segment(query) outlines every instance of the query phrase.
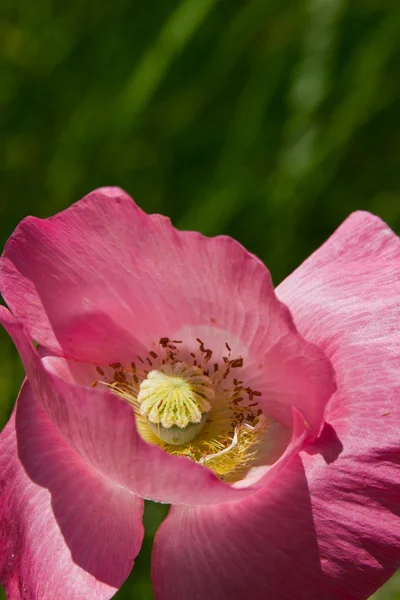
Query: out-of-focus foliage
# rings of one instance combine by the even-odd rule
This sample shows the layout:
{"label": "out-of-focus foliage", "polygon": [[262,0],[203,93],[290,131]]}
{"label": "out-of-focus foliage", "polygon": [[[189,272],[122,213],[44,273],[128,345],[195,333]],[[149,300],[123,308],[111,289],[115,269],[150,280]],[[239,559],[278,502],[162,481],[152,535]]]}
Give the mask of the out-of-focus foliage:
{"label": "out-of-focus foliage", "polygon": [[[396,0],[307,0],[303,2],[270,0],[159,0],[141,3],[121,0],[111,2],[38,0],[2,0],[0,18],[0,136],[1,168],[0,233],[2,245],[20,219],[27,214],[46,216],[59,211],[96,186],[122,185],[146,211],[168,214],[178,227],[198,229],[207,234],[229,233],[264,260],[277,283],[327,238],[351,211],[362,208],[377,213],[395,229],[400,226],[400,3]],[[152,599],[149,577],[149,558],[153,535],[166,510],[163,506],[148,504],[146,514],[147,535],[133,575],[116,598]],[[11,343],[3,334],[0,339],[0,420],[3,425],[10,412],[23,373]],[[393,579],[374,599],[400,599],[400,580]]]}

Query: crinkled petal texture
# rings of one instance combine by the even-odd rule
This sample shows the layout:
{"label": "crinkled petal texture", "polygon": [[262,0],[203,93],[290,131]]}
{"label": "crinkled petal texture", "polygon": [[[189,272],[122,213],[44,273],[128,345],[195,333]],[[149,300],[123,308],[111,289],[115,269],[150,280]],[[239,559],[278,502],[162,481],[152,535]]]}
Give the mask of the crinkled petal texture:
{"label": "crinkled petal texture", "polygon": [[0,438],[0,578],[5,588],[8,600],[52,600],[56,598],[74,600],[93,598],[104,600],[111,598],[127,577],[142,543],[143,533],[142,521],[143,500],[121,488],[88,466],[66,443],[57,431],[34,396],[29,383],[25,383],[11,419]]}
{"label": "crinkled petal texture", "polygon": [[95,364],[106,364],[117,361],[129,364],[139,354],[146,353],[163,337],[183,336],[186,344],[201,336],[207,346],[221,353],[226,341],[231,345],[233,354],[240,355],[245,359],[244,375],[248,384],[262,393],[262,405],[266,413],[288,426],[292,424],[293,406],[304,416],[312,437],[320,431],[325,406],[334,389],[332,368],[324,353],[316,346],[305,341],[297,332],[288,309],[276,298],[268,271],[262,263],[231,238],[223,237],[210,239],[193,232],[178,232],[165,217],[145,214],[123,191],[116,188],[103,188],[92,193],[68,209],[49,219],[41,220],[29,217],[20,224],[6,246],[0,269],[1,292],[15,317],[22,322],[32,339],[59,355]]}
{"label": "crinkled petal texture", "polygon": [[157,600],[222,599],[232,600],[273,598],[277,600],[364,600],[394,572],[400,562],[400,405],[399,354],[400,242],[391,230],[377,218],[365,213],[354,213],[330,239],[277,289],[278,296],[291,308],[297,327],[306,338],[323,348],[336,370],[338,390],[327,408],[327,422],[319,438],[286,466],[280,477],[254,495],[226,506],[196,507],[173,507],[157,534],[153,559],[153,580]]}

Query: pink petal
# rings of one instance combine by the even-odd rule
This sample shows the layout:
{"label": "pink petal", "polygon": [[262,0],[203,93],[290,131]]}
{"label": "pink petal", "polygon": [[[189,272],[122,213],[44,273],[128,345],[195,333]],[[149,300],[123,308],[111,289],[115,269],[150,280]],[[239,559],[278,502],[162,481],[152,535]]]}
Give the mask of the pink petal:
{"label": "pink petal", "polygon": [[365,600],[400,566],[400,409],[399,352],[400,244],[398,238],[378,219],[363,212],[349,218],[324,246],[312,256],[277,289],[278,295],[289,305],[300,332],[309,340],[320,345],[332,361],[337,375],[338,391],[327,407],[327,424],[318,440],[283,469],[279,477],[255,495],[233,504],[208,507],[174,507],[159,531],[154,548],[153,579],[157,600],[211,599],[238,600],[244,597],[260,600],[270,597],[279,600]]}
{"label": "pink petal", "polygon": [[292,408],[295,407],[303,415],[310,430],[310,436],[316,438],[321,429],[326,405],[336,388],[335,379],[331,364],[321,350],[315,345],[307,343],[296,331],[288,331],[275,345],[260,352],[258,356],[262,368],[257,368],[257,360],[252,360],[249,368],[244,368],[241,377],[253,390],[259,391],[262,395],[258,400],[266,415],[278,420],[288,426],[292,425]]}
{"label": "pink petal", "polygon": [[1,477],[0,500],[0,576],[9,600],[52,600],[56,598],[72,600],[91,599],[95,600],[111,598],[126,579],[141,546],[143,535],[142,523],[143,501],[112,483],[82,461],[63,440],[33,396],[30,386],[27,382],[23,387],[14,414],[0,437],[0,467]]}
{"label": "pink petal", "polygon": [[29,217],[20,224],[6,246],[1,265],[1,291],[14,315],[24,323],[31,337],[54,352],[72,358],[97,364],[105,364],[112,361],[129,362],[139,353],[147,352],[162,337],[179,337],[183,332],[185,343],[203,336],[206,343],[222,346],[216,353],[220,360],[227,341],[239,355],[246,357],[246,377],[263,393],[263,406],[270,416],[290,425],[293,405],[304,415],[314,436],[320,431],[325,405],[334,389],[332,368],[321,350],[305,342],[297,333],[288,310],[275,297],[269,273],[263,264],[232,239],[225,237],[209,239],[193,232],[177,232],[167,219],[158,215],[147,216],[121,189],[103,187],[61,213],[45,221]]}
{"label": "pink petal", "polygon": [[303,335],[323,348],[334,366],[337,378],[337,392],[327,408],[327,418],[349,452],[365,455],[369,450],[375,453],[380,448],[390,451],[400,446],[398,430],[400,386],[398,371],[400,355],[400,240],[381,220],[368,213],[359,212],[350,216],[325,244],[304,263],[277,289],[277,293],[291,308],[297,325]]}
{"label": "pink petal", "polygon": [[[310,489],[300,458],[296,458],[274,482],[256,494],[238,502],[217,506],[173,507],[157,533],[153,549],[152,580],[156,600],[243,600],[243,598],[285,600],[365,600],[393,573],[398,565],[400,534],[398,525],[391,534],[388,519],[382,520],[383,507],[399,512],[398,497],[384,491],[391,482],[387,477],[391,473],[379,474],[368,492],[350,474],[341,477],[334,463],[325,466],[325,476],[312,481]],[[393,515],[390,522],[393,527],[397,518]]]}
{"label": "pink petal", "polygon": [[307,483],[298,458],[276,481],[251,497],[233,504],[205,507],[173,507],[157,533],[153,549],[152,580],[156,600],[241,600],[248,598],[259,600],[270,598],[277,600],[310,600],[330,597],[314,592],[320,571],[319,558]]}

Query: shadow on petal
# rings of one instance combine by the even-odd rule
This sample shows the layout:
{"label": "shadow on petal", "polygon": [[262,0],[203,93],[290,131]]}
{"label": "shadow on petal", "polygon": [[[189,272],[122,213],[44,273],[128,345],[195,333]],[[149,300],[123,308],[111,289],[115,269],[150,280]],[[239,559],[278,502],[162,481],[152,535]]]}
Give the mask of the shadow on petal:
{"label": "shadow on petal", "polygon": [[317,440],[311,445],[305,448],[305,452],[311,455],[320,454],[328,465],[335,462],[343,450],[343,445],[338,436],[335,430],[331,424],[325,423],[321,433]]}
{"label": "shadow on petal", "polygon": [[114,322],[105,312],[91,311],[76,315],[65,323],[61,323],[57,331],[57,337],[64,356],[77,360],[102,365],[117,361],[129,362],[138,354],[147,354],[148,349],[136,340],[133,334]]}

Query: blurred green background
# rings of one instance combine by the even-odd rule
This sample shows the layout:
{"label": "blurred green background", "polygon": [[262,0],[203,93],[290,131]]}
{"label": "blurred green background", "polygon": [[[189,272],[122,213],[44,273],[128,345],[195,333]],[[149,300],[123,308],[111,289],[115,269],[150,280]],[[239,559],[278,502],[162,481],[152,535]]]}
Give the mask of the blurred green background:
{"label": "blurred green background", "polygon": [[[111,2],[36,0],[2,0],[0,12],[0,165],[1,173],[0,228],[1,246],[24,215],[48,216],[62,209],[95,187],[114,184],[125,188],[146,211],[168,214],[178,227],[198,229],[207,234],[227,233],[235,237],[268,264],[276,284],[326,239],[350,212],[361,207],[376,213],[398,231],[400,223],[400,3],[396,0],[246,0],[149,0],[143,3],[121,0]],[[116,598],[152,599],[149,568],[152,538],[167,509],[148,502],[145,515],[147,530],[144,546],[130,580]],[[5,333],[0,336],[0,425],[7,420],[23,374],[17,356]],[[374,598],[400,600],[400,579],[395,577]]]}

